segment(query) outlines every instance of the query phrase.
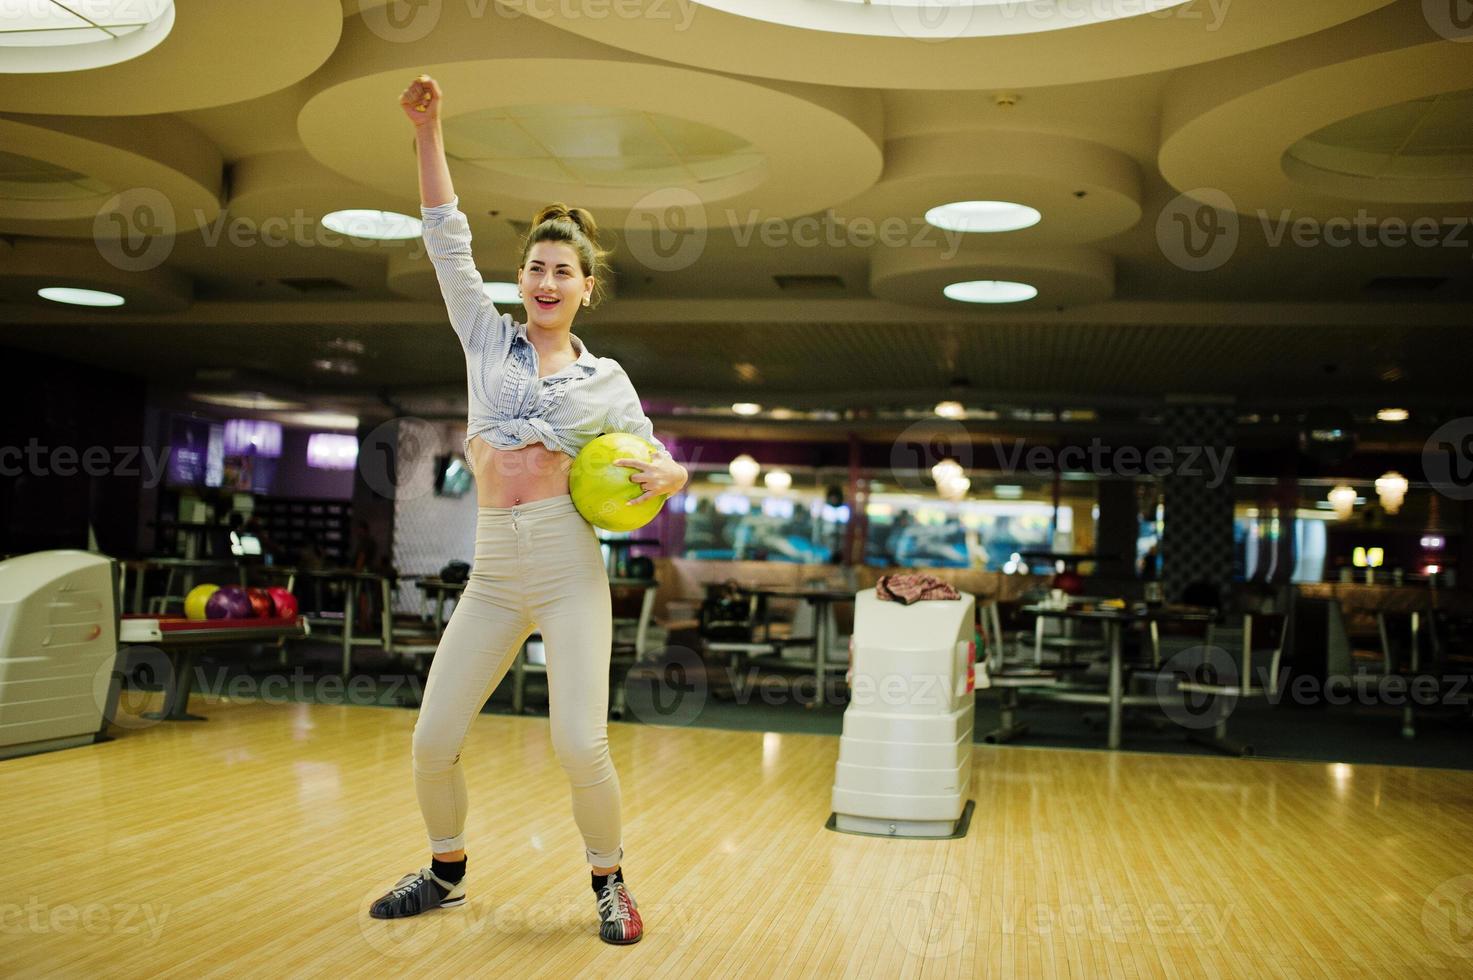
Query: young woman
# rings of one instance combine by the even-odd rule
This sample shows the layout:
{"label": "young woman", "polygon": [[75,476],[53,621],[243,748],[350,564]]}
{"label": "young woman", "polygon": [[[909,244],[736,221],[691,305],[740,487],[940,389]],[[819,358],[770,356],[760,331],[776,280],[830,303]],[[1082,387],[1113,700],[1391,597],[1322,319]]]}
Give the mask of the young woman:
{"label": "young woman", "polygon": [[681,490],[689,476],[656,439],[631,382],[616,360],[594,356],[570,329],[576,312],[595,301],[604,259],[592,217],[584,209],[551,204],[537,215],[523,246],[517,277],[528,321],[518,323],[487,300],[471,254],[469,225],[452,188],[440,125],[443,94],[435,81],[421,74],[401,95],[400,104],[416,130],[424,238],[467,361],[469,402],[466,454],[475,476],[479,508],[473,570],[434,656],[412,742],[416,788],[432,851],[431,865],[403,878],[370,908],[373,917],[393,919],[466,902],[464,829],[468,796],[458,756],[470,725],[511,664],[524,639],[536,629],[545,641],[553,747],[571,783],[573,816],[582,835],[605,942],[628,945],[641,939],[643,924],[622,875],[621,790],[607,747],[607,704],[612,625],[610,592],[598,539],[569,496],[568,470],[579,449],[602,432],[630,432],[654,442],[660,451],[652,463],[621,459],[644,492],[634,502]]}

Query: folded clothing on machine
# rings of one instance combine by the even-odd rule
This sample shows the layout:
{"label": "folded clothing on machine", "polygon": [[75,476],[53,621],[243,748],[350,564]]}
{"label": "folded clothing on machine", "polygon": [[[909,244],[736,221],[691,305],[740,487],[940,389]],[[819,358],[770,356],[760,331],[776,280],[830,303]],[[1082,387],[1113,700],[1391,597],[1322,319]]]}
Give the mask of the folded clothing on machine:
{"label": "folded clothing on machine", "polygon": [[954,587],[932,575],[920,573],[905,573],[882,576],[876,583],[876,596],[883,600],[900,602],[907,605],[923,600],[960,600],[960,595]]}

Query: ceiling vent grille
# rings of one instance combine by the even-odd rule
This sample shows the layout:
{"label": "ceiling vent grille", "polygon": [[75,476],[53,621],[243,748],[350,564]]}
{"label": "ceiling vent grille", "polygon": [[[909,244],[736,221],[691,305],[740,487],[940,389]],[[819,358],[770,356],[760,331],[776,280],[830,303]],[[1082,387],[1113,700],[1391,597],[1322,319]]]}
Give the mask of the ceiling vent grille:
{"label": "ceiling vent grille", "polygon": [[289,277],[278,279],[281,284],[303,293],[324,293],[351,292],[352,288],[347,284],[333,278],[315,277]]}
{"label": "ceiling vent grille", "polygon": [[822,292],[843,291],[845,287],[842,279],[835,275],[777,275],[772,278],[780,290],[795,292]]}
{"label": "ceiling vent grille", "polygon": [[1367,292],[1383,294],[1405,294],[1434,292],[1449,281],[1448,277],[1424,276],[1386,276],[1373,279],[1367,282],[1364,287]]}

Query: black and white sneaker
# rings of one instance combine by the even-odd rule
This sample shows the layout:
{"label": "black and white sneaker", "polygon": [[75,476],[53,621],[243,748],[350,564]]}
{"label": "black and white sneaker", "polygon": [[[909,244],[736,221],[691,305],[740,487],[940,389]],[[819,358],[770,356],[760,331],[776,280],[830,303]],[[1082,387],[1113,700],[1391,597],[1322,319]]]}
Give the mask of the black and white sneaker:
{"label": "black and white sneaker", "polygon": [[466,900],[464,878],[459,882],[451,883],[437,877],[430,868],[426,867],[405,876],[387,893],[375,901],[370,909],[371,917],[385,919],[413,916],[436,908],[447,908],[462,905]]}

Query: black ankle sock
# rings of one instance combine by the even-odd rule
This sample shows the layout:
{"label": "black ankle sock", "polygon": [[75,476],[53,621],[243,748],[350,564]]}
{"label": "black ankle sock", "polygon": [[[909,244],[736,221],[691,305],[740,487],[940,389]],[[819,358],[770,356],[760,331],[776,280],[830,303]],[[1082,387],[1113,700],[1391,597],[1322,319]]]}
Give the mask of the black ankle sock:
{"label": "black ankle sock", "polygon": [[461,881],[465,874],[467,861],[464,857],[457,861],[451,862],[445,862],[432,857],[432,873],[446,882],[455,883]]}
{"label": "black ankle sock", "polygon": [[602,890],[607,884],[609,878],[612,877],[615,881],[623,882],[622,866],[610,875],[604,875],[592,874],[592,887],[597,892]]}

